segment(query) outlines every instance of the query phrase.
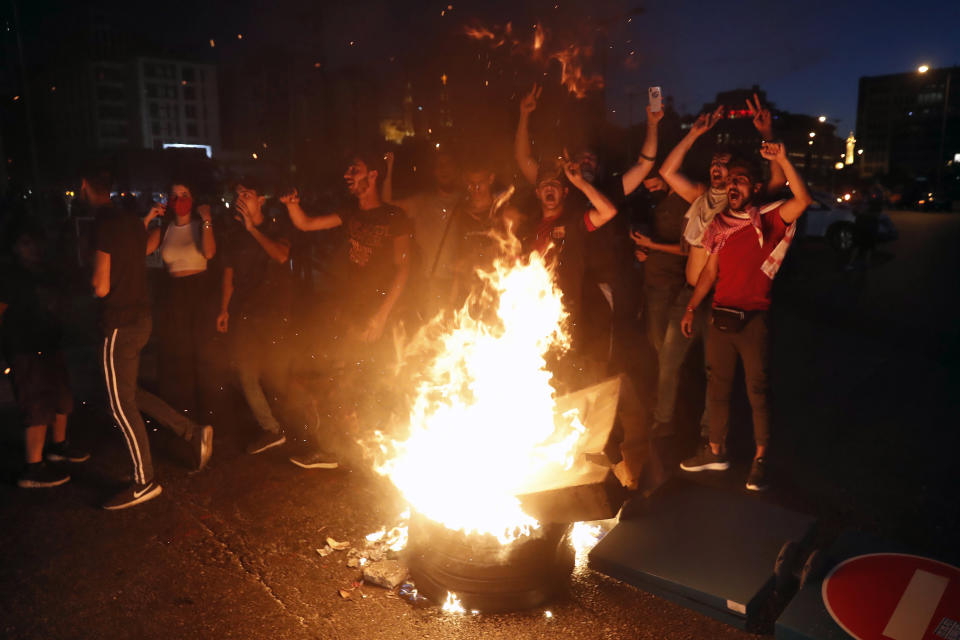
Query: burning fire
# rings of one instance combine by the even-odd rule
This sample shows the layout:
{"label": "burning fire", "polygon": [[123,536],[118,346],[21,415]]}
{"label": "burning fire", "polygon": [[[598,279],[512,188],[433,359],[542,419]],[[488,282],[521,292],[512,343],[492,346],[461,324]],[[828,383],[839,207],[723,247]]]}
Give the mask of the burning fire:
{"label": "burning fire", "polygon": [[530,43],[515,35],[512,23],[508,22],[502,29],[495,27],[491,29],[481,25],[469,25],[464,28],[465,34],[470,38],[480,41],[488,41],[491,48],[497,49],[509,43],[511,53],[526,56],[543,66],[554,60],[559,62],[561,71],[561,82],[571,94],[578,98],[584,98],[588,92],[604,88],[604,78],[598,74],[589,74],[584,71],[584,64],[593,54],[592,47],[573,44],[562,46],[555,46],[552,51],[547,49],[548,32],[542,24],[536,23],[533,28],[533,37]]}
{"label": "burning fire", "polygon": [[602,89],[604,85],[603,77],[596,74],[591,75],[583,73],[583,59],[591,54],[590,49],[571,45],[553,54],[551,58],[561,62],[561,82],[570,92],[578,98],[584,98],[589,91]]}
{"label": "burning fire", "polygon": [[459,599],[455,594],[448,592],[447,597],[441,608],[445,612],[449,613],[462,614],[466,613],[466,611]]}
{"label": "burning fire", "polygon": [[389,477],[415,511],[456,531],[494,535],[503,545],[538,528],[540,523],[522,511],[517,495],[541,479],[572,463],[572,452],[585,430],[575,409],[558,416],[546,355],[552,349],[566,349],[570,343],[564,329],[566,314],[550,268],[536,252],[529,259],[505,258],[497,261],[492,271],[478,273],[484,282],[483,290],[452,317],[440,316],[422,330],[417,341],[431,356],[418,386],[409,418],[409,435],[404,441],[390,441],[379,433],[381,449],[390,458],[376,469]]}

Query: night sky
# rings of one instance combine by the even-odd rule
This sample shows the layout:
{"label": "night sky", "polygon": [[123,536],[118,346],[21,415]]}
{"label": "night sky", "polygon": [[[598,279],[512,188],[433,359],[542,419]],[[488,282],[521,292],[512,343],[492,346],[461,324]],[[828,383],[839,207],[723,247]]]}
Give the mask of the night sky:
{"label": "night sky", "polygon": [[[405,2],[367,0],[333,3],[298,0],[210,0],[200,3],[174,0],[161,4],[105,2],[113,15],[134,30],[147,30],[154,41],[202,56],[211,56],[208,41],[213,37],[217,44],[216,56],[230,56],[230,47],[282,46],[325,62],[330,70],[351,63],[374,67],[386,76],[443,55],[430,47],[461,34],[464,23],[475,22],[493,26],[512,21],[518,33],[539,20],[549,29],[553,40],[578,38],[608,43],[607,99],[611,120],[628,125],[628,93],[635,90],[639,95],[633,118],[639,121],[647,85],[660,85],[681,112],[695,113],[719,91],[759,84],[778,107],[793,112],[829,116],[841,134],[855,126],[858,77],[913,70],[921,63],[938,66],[960,63],[960,4],[957,0],[896,2],[809,0],[805,2],[777,2],[770,0],[712,3],[689,0],[596,0],[574,3],[569,0],[521,1],[516,0]],[[64,5],[62,0],[20,1],[28,21]],[[639,6],[643,12],[628,19],[624,17]],[[574,24],[582,26],[576,35],[568,28]]]}
{"label": "night sky", "polygon": [[[440,16],[447,2],[402,3],[360,0],[325,9],[328,61],[334,65],[348,60],[363,61],[383,59],[384,55],[421,47],[438,33],[458,29],[466,20],[476,19],[487,25],[541,21],[548,27],[580,15],[572,5],[589,5],[588,17],[598,24],[642,6],[642,15],[614,21],[607,29],[614,47],[609,66],[607,99],[615,121],[627,125],[627,90],[638,89],[642,99],[648,85],[660,84],[682,112],[695,112],[719,91],[760,84],[779,108],[794,112],[829,116],[841,133],[855,126],[858,79],[862,76],[911,71],[923,62],[932,66],[960,64],[960,3],[955,0],[927,1],[809,0],[805,2],[780,2],[765,0],[713,3],[690,0],[608,0],[574,3],[564,0],[541,2],[490,1],[452,2],[454,9]],[[630,66],[621,64],[635,50]]]}

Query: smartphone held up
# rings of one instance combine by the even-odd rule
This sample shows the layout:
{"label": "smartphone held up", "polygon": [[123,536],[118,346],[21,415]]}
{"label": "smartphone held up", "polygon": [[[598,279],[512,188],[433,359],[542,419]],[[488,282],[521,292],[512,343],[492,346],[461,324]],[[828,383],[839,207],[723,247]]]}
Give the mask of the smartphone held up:
{"label": "smartphone held up", "polygon": [[648,87],[649,104],[652,112],[657,113],[661,111],[662,107],[662,99],[661,88],[658,86]]}

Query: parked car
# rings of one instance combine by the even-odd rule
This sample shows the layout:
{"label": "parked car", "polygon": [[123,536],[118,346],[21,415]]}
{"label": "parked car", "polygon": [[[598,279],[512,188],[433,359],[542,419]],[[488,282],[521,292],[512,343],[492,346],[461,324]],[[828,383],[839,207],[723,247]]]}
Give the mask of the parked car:
{"label": "parked car", "polygon": [[[853,248],[855,215],[852,209],[842,201],[837,203],[838,198],[827,193],[812,191],[813,202],[807,209],[801,220],[800,234],[804,237],[825,238],[836,251],[844,252]],[[897,231],[888,215],[881,212],[879,219],[878,242],[886,242],[896,239]]]}

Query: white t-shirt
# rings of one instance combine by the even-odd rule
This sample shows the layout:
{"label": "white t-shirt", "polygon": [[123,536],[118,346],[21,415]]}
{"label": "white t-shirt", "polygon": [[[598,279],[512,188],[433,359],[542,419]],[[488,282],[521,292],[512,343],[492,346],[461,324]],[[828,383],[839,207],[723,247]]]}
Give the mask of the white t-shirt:
{"label": "white t-shirt", "polygon": [[193,220],[189,224],[181,226],[174,224],[168,225],[160,247],[161,257],[168,272],[172,274],[177,272],[206,270],[207,266],[207,260],[200,249],[201,239],[199,221]]}

